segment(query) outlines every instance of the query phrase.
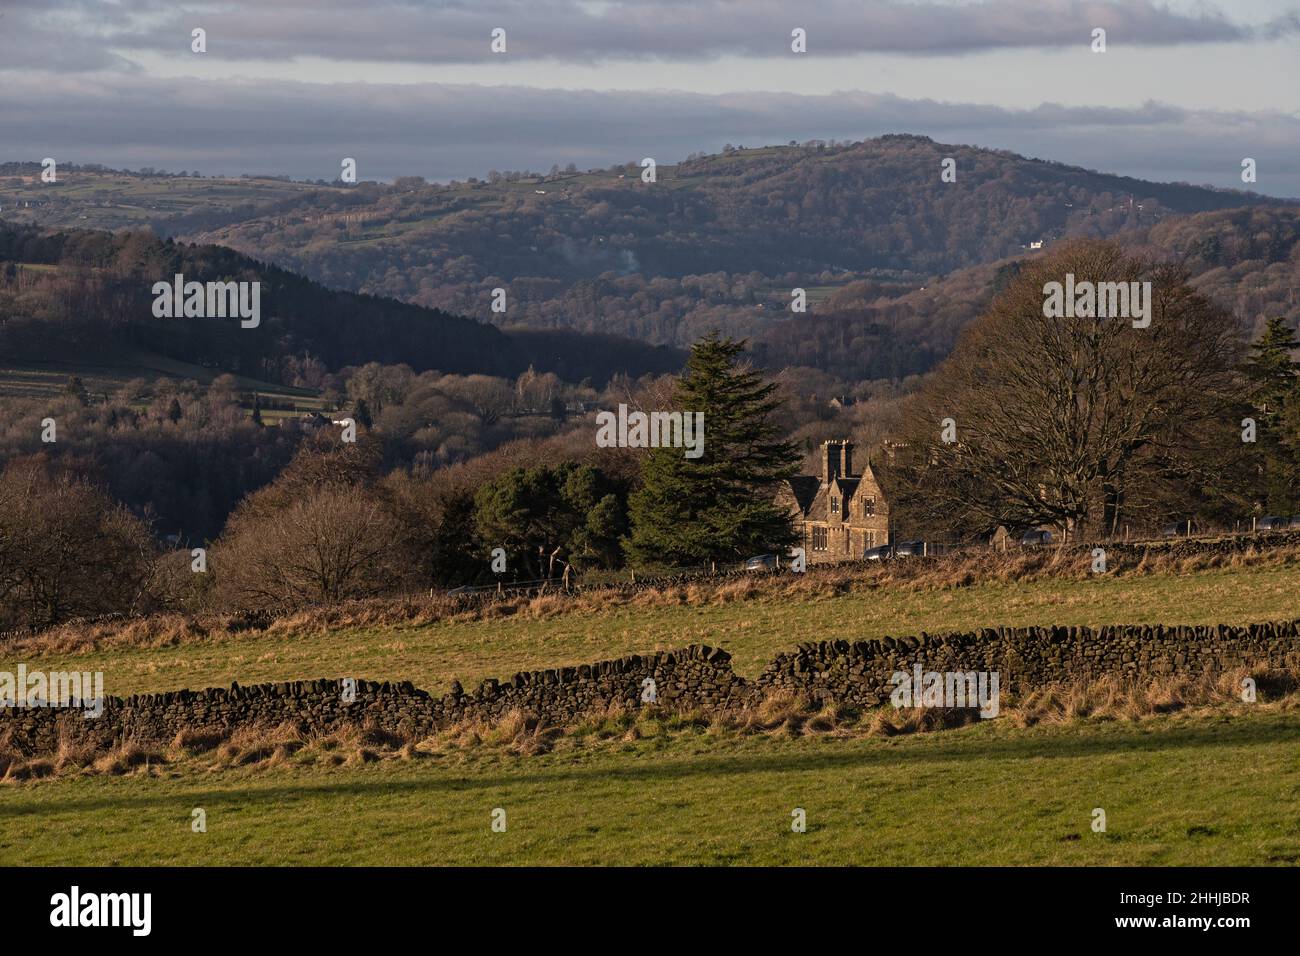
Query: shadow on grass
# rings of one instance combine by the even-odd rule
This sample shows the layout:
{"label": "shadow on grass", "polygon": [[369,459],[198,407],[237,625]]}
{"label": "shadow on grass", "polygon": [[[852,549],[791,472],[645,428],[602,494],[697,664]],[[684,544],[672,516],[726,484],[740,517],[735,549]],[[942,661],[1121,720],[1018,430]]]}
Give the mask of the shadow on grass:
{"label": "shadow on grass", "polygon": [[[979,739],[970,729],[943,731],[906,739],[904,747],[879,740],[807,740],[816,752],[743,753],[689,757],[601,752],[599,766],[555,766],[570,755],[516,757],[510,773],[490,773],[473,766],[454,767],[419,761],[401,765],[402,779],[389,776],[285,785],[233,782],[231,787],[192,790],[186,777],[169,780],[122,779],[141,785],[154,784],[166,790],[155,794],[119,795],[97,799],[47,799],[50,787],[62,787],[72,780],[44,781],[16,791],[0,788],[0,820],[56,812],[115,809],[123,811],[173,805],[182,794],[186,803],[201,804],[293,802],[321,797],[356,798],[424,793],[458,793],[558,783],[652,782],[661,786],[667,781],[833,770],[846,771],[890,765],[909,771],[954,762],[988,762],[1091,757],[1213,748],[1271,746],[1290,742],[1300,746],[1300,718],[1276,713],[1265,718],[1231,723],[1198,721],[1194,726],[1164,726],[1146,731],[1139,725],[1099,725],[1090,736],[1055,732],[1011,739]],[[267,775],[294,771],[273,769]]]}

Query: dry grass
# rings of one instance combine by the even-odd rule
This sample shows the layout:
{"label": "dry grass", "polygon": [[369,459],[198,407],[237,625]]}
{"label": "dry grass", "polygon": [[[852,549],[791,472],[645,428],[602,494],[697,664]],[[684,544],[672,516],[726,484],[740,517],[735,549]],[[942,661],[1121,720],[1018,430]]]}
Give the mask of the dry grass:
{"label": "dry grass", "polygon": [[[1052,686],[1031,692],[1003,707],[1003,713],[1017,726],[1026,727],[1041,723],[1064,723],[1082,719],[1135,721],[1154,716],[1221,707],[1270,705],[1287,711],[1300,705],[1300,680],[1290,671],[1242,667],[1219,673],[1194,676],[1171,676],[1144,682],[1108,677],[1085,683]],[[1247,677],[1256,682],[1256,704],[1243,703],[1243,682]]]}
{"label": "dry grass", "polygon": [[[754,705],[729,711],[673,710],[658,705],[631,711],[617,706],[589,712],[568,726],[553,725],[517,709],[493,720],[465,719],[424,737],[387,731],[372,723],[350,725],[328,734],[311,734],[292,724],[241,728],[227,738],[182,731],[165,750],[129,741],[101,754],[61,739],[56,754],[22,757],[0,736],[0,783],[70,775],[155,774],[163,767],[216,771],[240,767],[271,768],[293,764],[351,766],[385,760],[468,760],[492,754],[525,757],[557,751],[617,749],[635,741],[656,740],[665,744],[684,735],[718,739],[748,737],[889,737],[953,729],[982,722],[976,710],[968,708],[894,708],[888,705],[863,710],[776,692]],[[1243,667],[1215,674],[1130,681],[1109,677],[1087,682],[1051,685],[1018,697],[1003,695],[999,717],[1015,729],[1087,721],[1140,721],[1173,715],[1201,716],[1210,713],[1242,713],[1256,709],[1288,711],[1300,708],[1300,676],[1291,671]],[[1243,679],[1255,681],[1257,698],[1253,704],[1242,701]]]}
{"label": "dry grass", "polygon": [[[162,648],[200,641],[221,642],[255,631],[271,637],[400,626],[418,627],[445,621],[486,621],[514,617],[541,621],[566,614],[606,612],[612,603],[635,608],[723,606],[753,601],[802,601],[889,589],[906,592],[947,591],[991,583],[1024,583],[1051,579],[1084,580],[1091,576],[1091,558],[1088,549],[1047,548],[997,553],[983,550],[930,559],[850,564],[810,568],[806,574],[755,574],[703,579],[654,587],[601,588],[570,593],[554,592],[538,595],[482,595],[467,599],[441,594],[368,599],[302,609],[271,619],[264,627],[242,615],[194,615],[167,613],[143,618],[71,623],[33,635],[14,635],[0,641],[0,654],[32,656],[130,648]],[[1251,539],[1242,539],[1239,550],[1209,551],[1192,542],[1142,548],[1113,548],[1108,557],[1108,577],[1178,575],[1198,571],[1288,566],[1300,563],[1300,543],[1283,542],[1265,547]]]}

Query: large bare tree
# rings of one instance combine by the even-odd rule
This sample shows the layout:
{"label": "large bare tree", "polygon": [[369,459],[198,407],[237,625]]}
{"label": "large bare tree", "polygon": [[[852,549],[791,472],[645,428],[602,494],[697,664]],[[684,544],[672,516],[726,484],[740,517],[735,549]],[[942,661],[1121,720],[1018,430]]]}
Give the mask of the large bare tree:
{"label": "large bare tree", "polygon": [[20,625],[42,628],[74,617],[115,612],[128,613],[148,609],[158,556],[148,526],[87,481],[49,470],[43,462],[30,462],[10,465],[0,473],[0,627]]}
{"label": "large bare tree", "polygon": [[[1242,347],[1235,321],[1190,289],[1178,267],[1127,258],[1114,244],[1079,241],[1027,265],[962,336],[949,359],[936,370],[911,409],[907,462],[898,469],[906,510],[922,525],[983,532],[1002,525],[1015,527],[1049,525],[1071,534],[1083,529],[1112,533],[1127,519],[1154,519],[1177,490],[1212,484],[1225,454],[1241,450],[1233,421],[1234,369]],[[1127,316],[1046,315],[1045,303],[1055,283],[1068,284],[1078,288],[1084,283],[1150,283],[1149,326],[1130,312]]]}
{"label": "large bare tree", "polygon": [[412,570],[400,544],[399,528],[382,500],[368,488],[336,483],[305,489],[302,497],[273,509],[255,508],[236,511],[214,552],[218,595],[225,606],[283,608],[378,595],[389,591]]}

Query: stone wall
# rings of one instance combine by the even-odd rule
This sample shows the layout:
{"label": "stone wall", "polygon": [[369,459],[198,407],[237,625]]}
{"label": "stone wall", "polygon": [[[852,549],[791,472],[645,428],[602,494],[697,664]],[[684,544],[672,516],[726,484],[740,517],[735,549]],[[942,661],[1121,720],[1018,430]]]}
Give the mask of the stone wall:
{"label": "stone wall", "polygon": [[369,722],[391,732],[418,736],[466,718],[490,720],[517,709],[555,724],[569,723],[582,714],[610,706],[641,707],[647,678],[653,679],[657,702],[673,708],[718,711],[744,706],[774,692],[787,692],[852,706],[873,706],[888,700],[892,674],[919,665],[930,671],[998,671],[1002,693],[1022,692],[1049,684],[1117,675],[1139,680],[1175,673],[1192,675],[1242,665],[1264,665],[1300,669],[1300,620],[1241,626],[1143,626],[994,628],[976,632],[859,642],[831,641],[804,645],[776,657],[753,682],[734,674],[728,652],[704,646],[577,666],[517,674],[509,681],[486,680],[470,694],[454,681],[448,694],[436,697],[407,683],[355,681],[355,700],[345,702],[343,680],[319,680],[108,698],[101,717],[86,720],[76,709],[0,708],[0,741],[27,755],[55,750],[61,737],[105,747],[127,740],[165,745],[180,731],[226,736],[241,727],[294,724],[306,731],[329,732],[345,725]]}
{"label": "stone wall", "polygon": [[585,713],[615,705],[640,707],[648,679],[653,679],[656,702],[679,709],[723,709],[742,705],[750,688],[732,669],[729,654],[719,649],[694,645],[682,650],[519,674],[509,681],[487,680],[469,694],[454,680],[449,693],[438,698],[409,684],[355,680],[353,701],[344,700],[344,681],[329,679],[175,692],[106,699],[101,716],[87,719],[79,709],[0,708],[0,742],[10,733],[9,745],[26,754],[49,752],[57,747],[60,736],[105,748],[126,740],[156,744],[169,743],[180,730],[223,737],[244,726],[276,726],[289,722],[307,731],[328,732],[350,724],[372,723],[385,730],[406,735],[423,735],[463,719],[491,720],[515,709],[543,717],[550,723],[564,724]]}
{"label": "stone wall", "polygon": [[1112,675],[1138,680],[1174,674],[1193,675],[1244,665],[1269,665],[1300,668],[1300,620],[1241,626],[1140,626],[992,628],[976,632],[897,638],[863,642],[832,641],[800,645],[795,651],[779,654],[754,682],[757,694],[783,691],[854,706],[873,706],[887,700],[892,689],[891,675],[920,663],[928,671],[997,671],[1002,693],[1020,693],[1052,684],[1094,679]]}

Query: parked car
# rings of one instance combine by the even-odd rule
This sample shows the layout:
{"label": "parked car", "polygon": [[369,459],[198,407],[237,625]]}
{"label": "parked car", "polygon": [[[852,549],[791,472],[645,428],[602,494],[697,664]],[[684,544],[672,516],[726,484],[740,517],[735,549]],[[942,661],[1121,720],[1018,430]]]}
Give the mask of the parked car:
{"label": "parked car", "polygon": [[1275,531],[1287,529],[1290,525],[1290,519],[1286,517],[1282,516],[1271,515],[1262,517],[1258,519],[1255,526],[1257,531]]}
{"label": "parked car", "polygon": [[779,567],[779,560],[777,555],[773,554],[765,554],[752,557],[745,561],[744,566],[744,571],[758,571],[777,570]]}
{"label": "parked car", "polygon": [[872,561],[876,561],[885,560],[893,556],[891,546],[883,545],[865,550],[862,556],[863,560]]}
{"label": "parked car", "polygon": [[1291,517],[1289,524],[1289,529],[1300,529],[1300,515],[1296,515]]}
{"label": "parked car", "polygon": [[1035,528],[1024,533],[1019,541],[1022,546],[1040,546],[1050,544],[1053,537],[1052,532]]}
{"label": "parked car", "polygon": [[923,556],[926,550],[924,541],[918,540],[906,541],[896,543],[893,547],[893,557],[900,557]]}

